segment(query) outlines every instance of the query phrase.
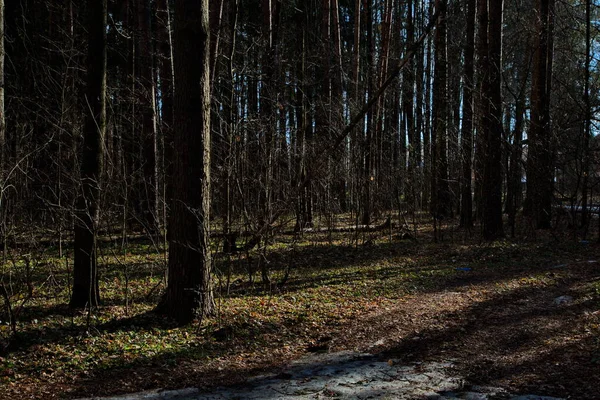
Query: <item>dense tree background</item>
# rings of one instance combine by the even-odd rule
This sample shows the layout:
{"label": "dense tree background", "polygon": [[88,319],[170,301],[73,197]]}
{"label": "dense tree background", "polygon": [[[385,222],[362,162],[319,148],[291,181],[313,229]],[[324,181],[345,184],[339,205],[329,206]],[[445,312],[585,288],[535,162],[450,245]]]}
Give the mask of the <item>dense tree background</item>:
{"label": "dense tree background", "polygon": [[[590,235],[591,215],[597,215],[600,150],[595,136],[598,99],[597,38],[597,5],[590,0],[559,2],[552,0],[438,0],[434,1],[348,0],[211,0],[208,63],[211,115],[206,154],[177,140],[182,122],[199,110],[181,110],[186,68],[178,58],[177,14],[173,3],[165,0],[108,1],[106,19],[106,116],[101,118],[96,99],[90,99],[90,79],[104,58],[97,56],[94,26],[86,20],[95,2],[5,0],[0,51],[0,202],[0,240],[5,248],[27,241],[49,241],[68,255],[73,233],[93,224],[93,232],[125,242],[139,235],[151,238],[155,246],[164,246],[176,220],[168,217],[180,207],[193,211],[199,200],[181,196],[183,171],[177,157],[203,158],[211,152],[208,192],[211,236],[219,239],[219,251],[230,253],[256,247],[264,250],[273,236],[287,230],[300,234],[307,229],[373,229],[384,226],[410,230],[413,222],[433,221],[437,239],[457,223],[474,235],[473,222],[486,239],[498,239],[506,233],[522,236],[533,228],[570,229],[582,238]],[[92,148],[88,145],[93,129],[103,143]],[[186,238],[199,246],[203,235]]]}

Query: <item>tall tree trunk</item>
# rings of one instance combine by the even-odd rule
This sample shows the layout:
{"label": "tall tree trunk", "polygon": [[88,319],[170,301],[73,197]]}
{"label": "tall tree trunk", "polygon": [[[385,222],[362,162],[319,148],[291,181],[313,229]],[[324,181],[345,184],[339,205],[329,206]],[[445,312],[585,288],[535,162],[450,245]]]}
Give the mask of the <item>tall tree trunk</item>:
{"label": "tall tree trunk", "polygon": [[279,21],[280,0],[262,0],[263,27],[263,39],[265,43],[261,66],[260,109],[261,128],[263,132],[262,143],[262,163],[261,178],[262,184],[259,197],[261,226],[265,226],[271,222],[272,207],[274,158],[275,132],[276,125],[275,116],[277,99],[275,76],[277,57],[277,37]]}
{"label": "tall tree trunk", "polygon": [[[402,104],[404,108],[403,112],[406,130],[408,138],[408,183],[407,192],[408,204],[413,208],[415,204],[416,194],[416,179],[415,172],[418,167],[417,161],[418,139],[418,131],[414,126],[414,100],[415,73],[414,62],[411,62],[405,69],[404,77],[403,100]],[[407,4],[406,25],[406,39],[407,47],[412,45],[414,41],[413,1],[409,0]]]}
{"label": "tall tree trunk", "polygon": [[[227,121],[227,137],[226,174],[223,197],[225,201],[225,208],[223,230],[226,238],[229,238],[230,231],[232,223],[234,199],[233,181],[235,164],[235,150],[238,141],[235,130],[235,126],[237,110],[235,87],[235,81],[234,60],[236,49],[236,36],[239,6],[239,0],[230,0],[230,4],[228,17],[229,27],[229,45],[227,57],[227,83],[226,92],[228,96],[225,100],[224,108]],[[229,246],[235,245],[230,239]]]}
{"label": "tall tree trunk", "polygon": [[485,153],[485,133],[488,129],[486,124],[487,120],[485,116],[489,114],[489,72],[488,29],[489,23],[488,4],[488,0],[477,0],[477,14],[478,30],[476,47],[477,55],[477,95],[475,111],[477,118],[477,125],[475,141],[474,170],[474,196],[477,218],[481,220],[483,216],[483,184]]}
{"label": "tall tree trunk", "polygon": [[[344,126],[343,74],[343,69],[341,28],[339,15],[340,11],[338,0],[331,0],[332,20],[334,68],[331,76],[332,94],[332,103],[331,107],[333,128],[335,133]],[[335,162],[335,189],[340,212],[347,212],[346,183],[347,179],[346,174],[345,162],[347,157],[346,150],[347,146],[343,146]]]}
{"label": "tall tree trunk", "polygon": [[141,129],[143,177],[141,190],[141,211],[145,227],[151,234],[158,230],[157,178],[156,163],[156,133],[155,80],[152,43],[150,6],[148,0],[137,0],[137,30],[136,34],[137,44],[136,55],[137,59],[136,66],[139,86],[137,92],[142,122]]}
{"label": "tall tree trunk", "polygon": [[436,0],[436,10],[440,12],[434,38],[435,54],[433,100],[433,131],[435,135],[433,166],[433,176],[432,195],[434,196],[433,207],[434,218],[441,219],[450,216],[452,207],[448,181],[448,170],[447,147],[448,131],[447,127],[448,123],[447,84],[447,52],[446,29],[446,0]]}
{"label": "tall tree trunk", "polygon": [[[376,192],[374,197],[379,200],[377,203],[379,207],[383,207],[381,187],[383,187],[387,174],[384,173],[383,161],[384,153],[384,129],[394,121],[398,121],[400,116],[399,109],[394,110],[394,107],[386,107],[386,92],[378,100],[374,107],[374,129],[373,146],[374,152],[373,161],[374,181]],[[389,62],[393,9],[391,0],[385,0],[383,3],[380,40],[378,62],[375,71],[377,75],[376,82],[377,88],[381,87],[387,77]],[[406,131],[404,131],[403,138],[401,142],[404,146],[400,157],[403,167],[403,175],[405,174],[406,158]],[[394,116],[389,115],[390,111]]]}
{"label": "tall tree trunk", "polygon": [[[332,103],[331,80],[331,21],[330,0],[321,0],[321,19],[319,48],[320,62],[316,71],[316,78],[319,83],[317,96],[315,119],[316,143],[329,142],[332,132],[331,107]],[[335,160],[334,154],[327,154],[327,165],[323,174],[326,178],[323,180],[324,186],[324,196],[329,196],[332,191],[331,169]],[[329,208],[332,204],[328,203],[325,206]]]}
{"label": "tall tree trunk", "polygon": [[[7,153],[6,148],[6,129],[5,106],[5,45],[5,13],[4,0],[0,0],[0,242],[3,248],[7,248],[5,242],[7,231],[6,221],[8,216],[7,211],[5,193],[6,182],[5,171],[5,158]],[[59,193],[59,203],[61,199],[61,195]],[[62,240],[59,240],[60,246],[62,245]],[[62,254],[62,246],[60,250]]]}
{"label": "tall tree trunk", "polygon": [[[415,58],[416,62],[416,96],[415,119],[415,134],[413,138],[415,141],[415,167],[416,171],[414,186],[419,185],[418,189],[415,189],[415,193],[418,197],[417,204],[419,208],[423,207],[424,189],[422,185],[423,179],[422,150],[423,146],[420,133],[421,131],[425,135],[423,119],[424,79],[424,50],[420,47]],[[422,6],[419,6],[419,2],[416,2],[415,7],[416,10],[415,14],[419,27],[419,32],[422,28],[422,15],[423,13]]]}
{"label": "tall tree trunk", "polygon": [[[361,102],[360,77],[360,61],[362,29],[361,28],[361,18],[362,14],[361,9],[362,0],[355,0],[354,5],[354,30],[352,62],[352,80],[349,86],[349,101],[350,115],[354,115]],[[354,209],[358,214],[362,205],[362,166],[361,162],[353,162],[350,167],[354,174],[352,182],[353,191],[352,196]],[[362,160],[362,147],[360,144],[362,137],[362,128],[357,128],[352,131],[350,138],[350,156],[351,160]]]}
{"label": "tall tree trunk", "polygon": [[486,74],[487,81],[484,86],[488,89],[482,93],[489,96],[487,112],[484,116],[485,157],[483,187],[483,214],[482,225],[483,237],[487,240],[493,240],[504,236],[502,216],[502,137],[503,133],[502,118],[501,80],[502,74],[501,56],[502,44],[502,30],[503,0],[489,0],[488,41],[488,70]]}
{"label": "tall tree trunk", "polygon": [[[172,192],[172,183],[165,177],[172,176],[173,156],[173,138],[172,134],[173,120],[173,99],[174,93],[171,24],[171,18],[169,5],[167,0],[159,0],[156,2],[157,10],[157,36],[158,42],[157,46],[158,54],[160,81],[161,117],[161,125],[163,156],[163,192],[165,205],[170,205]],[[167,223],[166,219],[163,223]]]}
{"label": "tall tree trunk", "polygon": [[225,0],[220,0],[216,1],[210,2],[210,20],[211,38],[210,59],[212,64],[211,67],[211,86],[217,77],[217,68],[219,57],[220,45],[223,27],[223,17]]}
{"label": "tall tree trunk", "polygon": [[[4,191],[4,178],[5,156],[6,131],[5,118],[5,85],[4,74],[5,52],[5,35],[4,0],[0,0],[0,189]],[[0,213],[4,214],[4,204],[0,204]]]}
{"label": "tall tree trunk", "polygon": [[106,130],[106,63],[107,57],[106,44],[107,0],[91,0],[87,2],[88,25],[87,85],[84,109],[86,110],[84,127],[83,150],[81,161],[81,192],[77,201],[75,224],[73,289],[70,304],[71,308],[80,308],[97,306],[100,300],[98,284],[96,243],[96,234],[98,222],[100,201],[100,182],[103,172],[104,147],[103,143]]}
{"label": "tall tree trunk", "polygon": [[158,309],[181,324],[189,323],[196,317],[203,317],[213,313],[214,303],[211,281],[211,261],[209,243],[210,175],[210,41],[208,0],[183,0],[175,2],[174,61],[175,71],[174,146],[176,153],[173,174],[170,178],[173,183],[173,198],[170,222],[170,230],[168,270],[168,286]]}
{"label": "tall tree trunk", "polygon": [[588,212],[588,189],[589,181],[590,159],[590,152],[589,145],[591,133],[591,119],[592,115],[590,96],[590,86],[591,48],[591,0],[586,0],[586,44],[584,90],[585,122],[582,154],[583,152],[582,173],[583,177],[582,182],[582,217],[581,226],[587,231],[589,215]]}
{"label": "tall tree trunk", "polygon": [[463,69],[463,36],[465,35],[463,25],[460,21],[464,8],[464,4],[460,1],[451,7],[450,13],[447,17],[448,24],[447,31],[447,42],[448,110],[448,142],[447,146],[448,162],[449,189],[451,204],[451,215],[460,215],[460,196],[461,168],[462,166],[460,156],[460,128],[462,115],[461,92],[461,85]]}
{"label": "tall tree trunk", "polygon": [[547,229],[551,227],[553,184],[553,156],[549,110],[551,92],[550,84],[553,52],[552,47],[552,40],[553,0],[536,0],[536,21],[537,38],[533,64],[531,98],[531,116],[529,142],[529,150],[527,162],[527,195],[524,212],[534,217],[537,229]]}
{"label": "tall tree trunk", "polygon": [[522,153],[524,124],[525,104],[526,98],[525,91],[529,75],[528,56],[525,52],[519,57],[519,63],[517,66],[516,81],[519,85],[519,89],[515,99],[515,118],[513,134],[513,141],[511,147],[511,152],[508,171],[507,186],[506,211],[508,215],[508,221],[511,231],[511,237],[515,235],[516,214],[522,202],[522,188],[521,184],[522,174]]}
{"label": "tall tree trunk", "polygon": [[[425,118],[423,133],[423,148],[424,160],[423,183],[423,202],[429,211],[433,211],[434,194],[431,191],[434,172],[433,165],[435,136],[432,129],[432,89],[431,80],[432,76],[433,52],[432,36],[427,37],[426,50],[425,83],[425,95],[424,102]],[[432,15],[433,6],[433,2],[429,2],[429,15]]]}
{"label": "tall tree trunk", "polygon": [[[374,118],[374,111],[372,107],[367,114],[364,148],[363,175],[363,182],[362,209],[361,222],[364,226],[370,224],[372,208],[372,194],[374,182],[373,160],[374,152],[373,148]],[[371,1],[365,0],[363,6],[365,17],[367,49],[366,60],[367,66],[366,70],[367,78],[367,91],[369,97],[374,91],[373,79],[374,71],[373,62],[375,49],[374,45]]]}
{"label": "tall tree trunk", "polygon": [[309,136],[308,115],[307,87],[306,83],[307,76],[307,29],[308,19],[307,10],[305,7],[302,11],[298,11],[297,19],[301,33],[301,41],[298,43],[301,56],[298,71],[298,84],[296,89],[297,97],[297,140],[296,151],[297,157],[296,172],[297,180],[296,185],[300,190],[297,201],[296,218],[295,230],[300,231],[307,227],[312,226],[312,213],[310,207],[310,190],[311,182],[309,181],[302,185],[305,180],[310,179],[306,174],[307,172],[306,163],[308,140]]}
{"label": "tall tree trunk", "polygon": [[463,97],[463,117],[461,137],[462,143],[462,169],[461,202],[461,226],[466,227],[471,227],[473,223],[472,194],[472,166],[473,144],[473,96],[475,83],[474,78],[475,23],[476,7],[476,0],[467,0],[466,36],[467,35],[464,52],[464,74]]}

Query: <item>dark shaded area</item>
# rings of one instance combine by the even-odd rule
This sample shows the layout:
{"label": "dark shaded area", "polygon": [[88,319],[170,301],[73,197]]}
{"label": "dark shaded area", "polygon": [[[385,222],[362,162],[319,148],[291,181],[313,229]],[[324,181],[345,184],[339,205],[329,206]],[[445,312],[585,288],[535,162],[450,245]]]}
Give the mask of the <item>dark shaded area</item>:
{"label": "dark shaded area", "polygon": [[[412,333],[402,338],[399,342],[376,353],[369,360],[384,361],[398,358],[402,364],[435,361],[446,361],[449,356],[457,368],[448,374],[463,375],[467,377],[464,389],[472,384],[506,386],[506,382],[513,382],[509,389],[515,392],[586,399],[596,399],[596,381],[589,378],[597,366],[591,357],[579,357],[566,361],[564,357],[578,346],[589,343],[564,343],[557,346],[549,346],[548,351],[539,353],[518,362],[501,362],[504,355],[527,351],[533,347],[543,346],[545,342],[569,333],[571,320],[567,317],[598,309],[598,300],[588,300],[565,306],[556,307],[552,303],[553,296],[566,292],[576,280],[545,289],[522,287],[495,295],[488,300],[474,304],[465,310],[440,315],[444,329],[427,329]],[[136,380],[138,386],[148,388],[163,387],[168,388],[199,387],[208,392],[217,386],[227,385],[234,389],[238,389],[261,385],[272,379],[291,379],[290,372],[284,368],[283,360],[273,363],[269,369],[233,366],[224,370],[216,370],[206,367],[194,372],[168,369],[170,365],[192,358],[209,356],[206,348],[197,348],[170,352],[143,361],[145,373],[133,368],[135,364],[114,370],[100,368],[91,375],[96,377],[78,381],[76,394],[84,395],[98,389],[98,380],[115,382],[112,388],[102,394],[115,394],[120,392],[118,383]],[[550,318],[563,323],[556,327],[541,324],[535,332],[524,331],[520,327],[542,318]],[[271,372],[266,377],[247,383],[247,379],[266,372]],[[361,326],[380,325],[377,321],[366,318]],[[331,367],[342,372],[347,366],[333,363]],[[590,272],[590,278],[600,277],[600,271]],[[487,339],[473,342],[473,338],[482,335]],[[521,376],[530,377],[532,373],[536,374],[529,380],[522,380]],[[302,366],[307,372],[311,369],[311,364]],[[312,366],[315,370],[323,365],[317,363]],[[522,306],[526,303],[534,303],[534,306]],[[595,339],[586,337],[585,342]],[[392,316],[390,323],[395,324]],[[246,366],[255,364],[248,362]],[[505,333],[514,330],[512,334]]]}
{"label": "dark shaded area", "polygon": [[[409,326],[397,318],[399,310],[393,309],[373,317],[366,316],[357,321],[362,327],[377,326],[382,335],[395,332],[401,323],[408,334],[379,348],[378,358],[398,358],[405,362],[436,360],[459,357],[458,369],[474,383],[495,383],[503,387],[513,379],[534,372],[544,378],[516,381],[511,387],[517,391],[553,394],[583,393],[591,387],[587,374],[595,365],[591,358],[573,360],[568,369],[555,365],[565,355],[560,352],[576,352],[578,346],[595,347],[588,337],[581,343],[566,343],[517,362],[502,361],[506,355],[528,351],[532,347],[545,347],[544,341],[570,334],[570,320],[598,309],[597,299],[591,299],[560,307],[553,307],[552,299],[557,296],[574,293],[576,284],[600,277],[597,264],[568,264],[568,260],[593,258],[598,249],[593,246],[575,246],[571,243],[475,245],[446,244],[414,246],[406,242],[389,242],[366,246],[309,246],[268,253],[270,271],[276,274],[291,268],[293,274],[285,285],[268,288],[257,282],[250,284],[244,279],[231,284],[231,297],[243,297],[248,294],[291,293],[321,286],[333,286],[372,279],[371,291],[383,290],[385,284],[388,297],[404,298],[405,293],[418,296],[467,291],[475,285],[484,285],[493,290],[500,288],[509,280],[521,280],[537,274],[548,278],[552,283],[543,288],[526,285],[515,289],[502,289],[484,302],[474,302],[468,309],[440,314],[431,327]],[[348,326],[331,325],[333,340],[325,340],[316,332],[314,337],[301,331],[302,321],[292,318],[282,318],[281,323],[263,324],[241,320],[199,333],[198,344],[130,361],[117,358],[100,362],[93,370],[87,371],[73,384],[74,391],[64,396],[79,397],[90,394],[105,395],[127,392],[129,386],[137,390],[161,387],[176,388],[188,386],[209,387],[227,382],[243,382],[247,377],[269,370],[287,361],[285,357],[235,362],[225,370],[217,368],[214,360],[242,358],[248,348],[264,348],[263,353],[269,353],[271,338],[283,329],[295,332],[306,341],[305,351],[323,352],[341,344],[352,331]],[[31,325],[21,331],[8,351],[31,351],[36,345],[46,343],[66,343],[74,338],[92,338],[107,332],[151,332],[155,329],[168,330],[176,325],[152,313],[91,324],[91,329],[68,322],[72,314],[64,305],[50,308],[26,307],[21,316],[22,323],[58,315],[66,324],[62,326],[42,329]],[[247,259],[232,262],[232,268],[238,273],[245,271]],[[149,269],[134,266],[135,276],[143,278]],[[540,318],[558,321],[556,326],[547,326]],[[541,327],[533,332],[519,327],[537,325]],[[379,337],[367,334],[369,342],[376,342]],[[357,268],[352,272],[341,271],[349,265]],[[386,261],[383,267],[371,268],[380,261]],[[572,272],[572,278],[560,276],[566,271]],[[180,367],[189,364],[189,369]]]}

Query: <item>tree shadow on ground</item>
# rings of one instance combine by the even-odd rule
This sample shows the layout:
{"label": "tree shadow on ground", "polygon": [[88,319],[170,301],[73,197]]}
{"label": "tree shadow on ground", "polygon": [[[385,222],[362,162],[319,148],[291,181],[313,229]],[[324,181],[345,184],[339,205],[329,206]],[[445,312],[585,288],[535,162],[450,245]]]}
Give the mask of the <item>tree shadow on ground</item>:
{"label": "tree shadow on ground", "polygon": [[[558,307],[552,305],[552,296],[564,291],[566,287],[550,289],[525,287],[503,292],[485,301],[475,303],[466,309],[440,316],[447,324],[442,328],[425,329],[402,337],[397,343],[374,354],[373,359],[383,361],[390,359],[398,360],[401,365],[434,361],[452,361],[455,365],[447,374],[466,377],[470,383],[500,385],[514,391],[586,399],[596,398],[595,364],[579,352],[576,358],[567,362],[564,357],[583,343],[579,340],[571,343],[563,340],[561,335],[570,332],[561,321],[572,321],[568,316],[580,316],[592,309],[597,309],[597,303],[590,300]],[[200,387],[208,390],[224,384],[241,384],[251,377],[265,372],[265,361],[248,360],[241,364],[209,365],[207,354],[191,349],[182,349],[176,352],[168,352],[143,360],[139,369],[133,364],[115,369],[104,366],[90,373],[88,377],[76,381],[72,395],[107,395],[127,392],[126,382],[135,382],[135,388],[155,388]],[[496,313],[497,306],[520,307],[523,301],[536,302],[536,306],[515,312]],[[278,366],[269,376],[251,381],[254,386],[274,378],[274,374],[282,371],[286,358],[270,364]],[[332,364],[332,376],[336,370],[348,372],[342,362]],[[317,362],[304,366],[308,370],[323,366]],[[529,332],[521,327],[532,324],[536,328],[535,332]],[[540,319],[551,318],[557,325],[543,323]],[[547,347],[545,351],[527,351],[542,345]],[[111,388],[101,388],[101,382],[111,382]],[[553,346],[546,344],[555,339]],[[520,357],[507,357],[515,353]],[[368,326],[371,321],[367,320],[363,324]],[[373,321],[379,327],[381,322]],[[589,336],[584,341],[593,340]],[[233,351],[232,358],[237,358]]]}
{"label": "tree shadow on ground", "polygon": [[[271,291],[288,293],[326,285],[335,285],[364,279],[367,271],[375,265],[384,262],[385,268],[377,267],[376,278],[385,279],[407,275],[407,279],[421,276],[425,279],[429,273],[454,272],[465,268],[484,269],[501,268],[504,274],[507,268],[517,269],[521,268],[523,273],[531,272],[535,268],[546,269],[557,263],[557,254],[567,257],[583,256],[591,250],[586,247],[574,247],[570,244],[548,244],[546,248],[535,243],[519,244],[509,243],[503,247],[492,247],[487,244],[464,246],[459,243],[435,244],[428,243],[416,245],[405,241],[396,241],[375,244],[370,246],[332,245],[303,246],[292,250],[275,250],[269,253],[266,260],[255,256],[249,261],[245,259],[232,261],[230,266],[221,261],[215,266],[222,275],[226,275],[229,269],[238,277],[230,286],[230,297],[241,297],[251,294],[260,294]],[[260,267],[266,264],[267,271],[274,274],[273,282],[266,284],[260,283]],[[283,284],[276,279],[286,275],[286,270],[290,274]],[[471,279],[488,279],[488,277],[472,274]],[[451,284],[450,278],[442,280],[441,284]],[[463,275],[456,277],[460,286]],[[251,273],[255,279],[251,282],[248,277]]]}
{"label": "tree shadow on ground", "polygon": [[[395,293],[394,297],[399,297],[408,292],[417,293],[457,290],[476,284],[495,284],[512,279],[518,279],[534,272],[550,272],[556,253],[543,254],[537,257],[534,264],[522,262],[533,252],[530,246],[505,247],[471,246],[458,250],[459,245],[433,245],[424,249],[405,242],[387,242],[370,246],[366,249],[353,246],[312,246],[294,251],[294,267],[299,275],[291,277],[286,285],[276,289],[281,293],[292,293],[310,288],[340,285],[362,281],[367,277],[373,280],[371,285],[385,287],[386,293]],[[74,332],[86,332],[87,325],[69,322],[63,327],[41,328],[31,324],[32,320],[55,316],[72,317],[73,312],[62,306],[47,308],[33,307],[24,307],[21,320],[25,323],[18,335],[18,339],[9,351],[23,351],[36,344],[43,343],[65,343]],[[88,335],[119,330],[148,330],[170,324],[152,313],[147,313],[131,317],[119,318],[100,324],[93,323]],[[262,286],[249,288],[241,282],[233,285],[230,297],[243,297],[249,294],[256,295],[266,294],[270,291]],[[273,251],[271,270],[280,270],[286,267],[284,262],[287,258],[286,251]],[[482,261],[470,271],[460,271],[462,265],[469,265],[478,260]],[[387,265],[371,272],[373,266],[385,260]],[[154,303],[156,299],[136,298],[136,302]],[[119,304],[113,299],[107,305]],[[408,261],[419,257],[418,263]],[[564,251],[567,256],[574,254]]]}
{"label": "tree shadow on ground", "polygon": [[596,336],[585,327],[585,320],[600,308],[597,299],[582,299],[569,305],[558,306],[553,303],[554,298],[574,289],[574,282],[543,288],[519,288],[494,296],[488,300],[474,304],[466,310],[462,310],[442,316],[440,324],[435,327],[408,333],[382,352],[383,357],[398,358],[404,362],[413,362],[427,360],[455,360],[458,372],[475,384],[500,385],[522,393],[534,391],[539,394],[585,399],[597,398],[597,360],[600,349]]}
{"label": "tree shadow on ground", "polygon": [[[70,318],[65,323],[59,326],[41,326],[34,324],[18,331],[16,335],[12,338],[9,346],[5,350],[5,355],[15,352],[25,352],[38,345],[47,344],[63,344],[70,343],[74,340],[100,336],[107,333],[124,332],[151,332],[155,329],[169,330],[177,327],[174,322],[151,311],[124,318],[116,318],[104,323],[97,323],[93,321],[88,325],[84,318],[78,318],[76,323],[74,317],[76,315],[85,317],[86,311],[74,311],[65,306],[57,307],[59,315]],[[48,316],[43,312],[42,315]],[[58,315],[56,311],[54,315]]]}
{"label": "tree shadow on ground", "polygon": [[[597,365],[584,349],[594,349],[594,340],[591,334],[582,332],[582,324],[587,315],[598,312],[598,300],[591,298],[580,298],[570,304],[558,306],[553,303],[554,297],[567,293],[575,293],[582,277],[593,280],[600,275],[595,266],[580,268],[580,275],[548,285],[524,285],[513,288],[499,288],[484,299],[470,302],[467,307],[448,312],[442,308],[433,310],[428,321],[409,323],[402,319],[402,313],[409,315],[413,312],[410,302],[405,309],[395,309],[356,321],[355,327],[341,327],[342,334],[366,337],[369,343],[374,343],[381,337],[386,337],[387,343],[372,349],[380,359],[394,358],[404,363],[454,360],[456,373],[468,378],[473,383],[499,385],[515,391],[589,399],[595,398],[595,392]],[[99,366],[74,384],[74,395],[124,393],[132,381],[136,390],[143,388],[209,387],[229,382],[236,383],[290,359],[285,356],[275,357],[266,346],[261,352],[270,355],[265,358],[243,360],[246,349],[226,340],[221,343],[169,351],[114,368],[110,364]],[[509,275],[503,274],[482,274],[476,278],[478,282],[490,284],[512,278],[519,278],[519,274]],[[454,286],[428,292],[433,296],[443,295],[449,291],[471,286],[472,280],[454,280]],[[260,331],[254,339],[258,347],[269,345],[260,339]],[[111,388],[102,387],[102,382],[111,382]],[[396,336],[388,336],[393,331],[399,332]],[[469,296],[466,292],[455,296]],[[220,365],[216,360],[222,356]]]}

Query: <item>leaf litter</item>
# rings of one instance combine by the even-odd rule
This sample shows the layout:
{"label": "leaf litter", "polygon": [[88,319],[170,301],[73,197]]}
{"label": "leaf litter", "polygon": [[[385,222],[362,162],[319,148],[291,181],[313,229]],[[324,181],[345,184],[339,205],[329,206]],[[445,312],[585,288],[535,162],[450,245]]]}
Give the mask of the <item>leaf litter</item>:
{"label": "leaf litter", "polygon": [[[125,260],[136,273],[127,283],[131,301],[126,311],[122,302],[125,280],[115,264],[106,263],[103,289],[105,304],[93,313],[92,329],[86,329],[86,314],[72,313],[64,307],[67,292],[61,299],[40,293],[22,313],[17,340],[0,358],[0,398],[73,398],[125,393],[158,388],[209,387],[243,382],[251,377],[283,368],[299,356],[312,352],[356,351],[377,354],[396,363],[453,361],[454,371],[474,384],[498,386],[514,392],[529,392],[582,399],[594,398],[600,355],[600,271],[596,262],[587,262],[600,257],[600,249],[595,245],[502,242],[492,245],[473,243],[410,243],[380,239],[365,247],[351,246],[341,234],[332,251],[329,242],[314,240],[298,248],[295,260],[275,249],[270,272],[275,279],[288,267],[291,275],[285,284],[267,287],[256,281],[249,285],[243,259],[234,269],[230,295],[219,289],[217,276],[218,313],[200,326],[177,327],[150,312],[160,292],[147,299],[148,288],[160,283],[162,278],[159,260],[165,257],[157,253],[156,260],[133,251]],[[563,295],[574,300],[558,307],[552,301]]]}

